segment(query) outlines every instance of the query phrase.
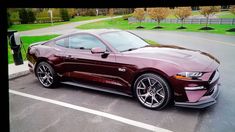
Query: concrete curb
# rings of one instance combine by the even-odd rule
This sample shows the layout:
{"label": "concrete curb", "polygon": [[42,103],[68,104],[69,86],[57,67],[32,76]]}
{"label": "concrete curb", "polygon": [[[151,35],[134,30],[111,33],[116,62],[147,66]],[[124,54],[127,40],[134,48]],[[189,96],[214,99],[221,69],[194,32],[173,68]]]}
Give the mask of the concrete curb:
{"label": "concrete curb", "polygon": [[31,73],[30,72],[29,70],[26,71],[22,71],[17,73],[11,74],[8,76],[9,80],[12,80],[20,77],[25,76]]}
{"label": "concrete curb", "polygon": [[8,79],[10,80],[23,76],[28,75],[30,73],[28,65],[28,61],[24,61],[24,63],[20,65],[10,64],[8,66]]}

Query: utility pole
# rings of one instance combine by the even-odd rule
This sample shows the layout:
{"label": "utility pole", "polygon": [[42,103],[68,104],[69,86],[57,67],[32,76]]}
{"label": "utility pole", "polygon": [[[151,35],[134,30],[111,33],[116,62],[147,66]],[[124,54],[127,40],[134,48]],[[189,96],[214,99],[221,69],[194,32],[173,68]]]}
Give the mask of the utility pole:
{"label": "utility pole", "polygon": [[50,14],[51,24],[53,27],[53,13],[51,9],[49,9],[48,12]]}
{"label": "utility pole", "polygon": [[100,15],[99,14],[99,10],[97,8],[96,10],[96,16]]}

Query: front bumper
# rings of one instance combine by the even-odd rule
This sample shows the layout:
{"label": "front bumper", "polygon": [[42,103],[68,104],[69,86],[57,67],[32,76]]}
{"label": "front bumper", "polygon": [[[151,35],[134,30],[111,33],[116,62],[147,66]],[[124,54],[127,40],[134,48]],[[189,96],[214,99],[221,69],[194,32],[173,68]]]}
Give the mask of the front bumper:
{"label": "front bumper", "polygon": [[207,96],[203,96],[199,101],[195,102],[175,102],[175,106],[185,107],[192,108],[203,108],[207,107],[216,103],[216,98],[218,97],[219,93],[219,84],[216,84],[214,87],[212,94]]}
{"label": "front bumper", "polygon": [[28,65],[29,71],[33,73],[34,71],[34,65],[29,61],[28,60]]}

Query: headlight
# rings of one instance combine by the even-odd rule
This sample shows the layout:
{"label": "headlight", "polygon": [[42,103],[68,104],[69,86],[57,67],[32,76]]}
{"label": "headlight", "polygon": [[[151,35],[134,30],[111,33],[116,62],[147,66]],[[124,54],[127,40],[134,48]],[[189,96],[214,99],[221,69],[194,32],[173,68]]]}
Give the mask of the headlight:
{"label": "headlight", "polygon": [[174,76],[176,79],[187,80],[196,80],[202,76],[204,74],[201,72],[182,72],[180,73],[179,73]]}

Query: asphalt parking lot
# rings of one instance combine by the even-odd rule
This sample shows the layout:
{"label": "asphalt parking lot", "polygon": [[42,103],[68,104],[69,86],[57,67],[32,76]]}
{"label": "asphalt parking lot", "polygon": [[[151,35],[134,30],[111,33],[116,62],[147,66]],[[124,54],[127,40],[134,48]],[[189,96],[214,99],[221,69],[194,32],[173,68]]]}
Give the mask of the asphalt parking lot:
{"label": "asphalt parking lot", "polygon": [[[142,107],[139,103],[132,98],[123,96],[106,93],[65,85],[61,85],[56,89],[46,89],[41,86],[33,74],[32,74],[9,81],[10,90],[12,90],[37,96],[43,98],[44,100],[35,99],[12,93],[9,94],[10,110],[10,131],[13,132],[69,132],[79,131],[92,132],[96,131],[101,132],[136,132],[151,131],[149,128],[153,126],[155,130],[160,131],[168,130],[176,132],[181,132],[185,131],[190,132],[222,132],[220,131],[233,132],[235,128],[235,81],[234,77],[235,73],[235,37],[231,36],[197,33],[173,32],[137,31],[131,31],[147,39],[151,39],[163,44],[172,44],[189,48],[197,49],[211,53],[221,61],[221,65],[219,69],[221,74],[221,80],[220,93],[217,104],[214,105],[205,109],[190,109],[171,106],[161,111],[150,110]],[[110,114],[119,117],[123,117],[120,119],[115,117],[114,119],[95,114],[88,113],[81,110],[73,109],[48,102],[45,99],[49,99],[62,102],[76,106]],[[130,123],[135,120],[137,122]],[[124,120],[123,118],[128,119],[130,120]]]}

